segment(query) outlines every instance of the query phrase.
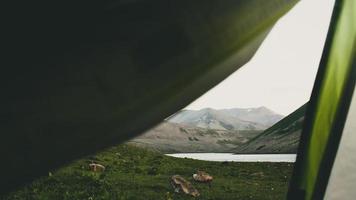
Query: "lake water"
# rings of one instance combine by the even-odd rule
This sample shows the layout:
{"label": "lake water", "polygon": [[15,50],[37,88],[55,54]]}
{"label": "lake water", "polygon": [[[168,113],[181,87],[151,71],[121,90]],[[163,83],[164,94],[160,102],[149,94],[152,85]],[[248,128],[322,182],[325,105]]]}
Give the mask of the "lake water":
{"label": "lake water", "polygon": [[210,161],[225,162],[223,161],[242,162],[292,162],[290,163],[295,162],[296,158],[296,154],[242,154],[222,153],[178,153],[174,154],[167,154],[165,155],[180,158],[189,158],[199,160]]}

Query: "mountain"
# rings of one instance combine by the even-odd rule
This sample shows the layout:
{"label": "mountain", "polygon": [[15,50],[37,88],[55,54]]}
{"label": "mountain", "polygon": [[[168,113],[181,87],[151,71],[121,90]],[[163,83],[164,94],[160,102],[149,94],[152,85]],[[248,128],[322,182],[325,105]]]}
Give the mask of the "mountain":
{"label": "mountain", "polygon": [[304,118],[305,112],[307,105],[307,103],[274,125],[250,140],[246,143],[236,148],[235,151],[237,153],[296,153],[297,151],[303,125]]}
{"label": "mountain", "polygon": [[198,127],[202,128],[220,130],[264,130],[280,120],[284,117],[264,107],[260,107],[258,108],[242,108],[224,109],[218,110],[207,108],[195,111],[196,110],[183,110],[179,112],[167,119],[170,122]]}
{"label": "mountain", "polygon": [[201,128],[188,125],[179,124],[166,121],[128,142],[137,146],[149,148],[164,153],[178,153],[201,152],[234,152],[232,150],[243,144],[261,132],[261,131],[252,130],[248,131],[228,130],[218,130]]}
{"label": "mountain", "polygon": [[273,111],[263,106],[262,107],[254,108],[246,108],[248,109],[237,108],[218,110],[225,113],[229,115],[240,119],[246,121],[250,121],[258,123],[268,127],[272,126],[272,125],[281,120],[284,116],[276,113]]}
{"label": "mountain", "polygon": [[253,138],[284,117],[264,107],[257,108],[238,108],[217,110],[209,108],[198,110],[183,110],[168,118],[162,123],[129,142],[138,146],[144,147],[156,150],[163,153],[214,152],[235,152],[234,149],[238,149]]}

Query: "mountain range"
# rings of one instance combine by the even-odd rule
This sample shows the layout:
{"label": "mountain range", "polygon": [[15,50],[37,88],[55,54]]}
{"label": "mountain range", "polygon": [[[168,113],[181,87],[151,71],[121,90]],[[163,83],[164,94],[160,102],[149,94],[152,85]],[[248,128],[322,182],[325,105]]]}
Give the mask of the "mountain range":
{"label": "mountain range", "polygon": [[303,106],[285,118],[281,115],[272,111],[266,107],[250,108],[215,109],[209,108],[198,110],[183,110],[169,117],[165,121],[134,139],[129,142],[136,145],[146,147],[163,153],[202,152],[258,153],[291,153],[295,152],[298,144],[306,105]]}
{"label": "mountain range", "polygon": [[199,110],[183,110],[179,112],[167,119],[167,121],[180,124],[189,125],[202,128],[218,130],[264,130],[277,122],[283,118],[283,116],[272,111],[265,107],[259,107],[257,108],[242,108],[224,109],[218,110],[210,108],[207,108]]}
{"label": "mountain range", "polygon": [[249,131],[225,130],[208,129],[175,123],[165,121],[138,137],[128,142],[138,146],[150,148],[163,153],[200,152],[229,152],[239,146],[247,142],[252,138],[262,132],[253,130]]}

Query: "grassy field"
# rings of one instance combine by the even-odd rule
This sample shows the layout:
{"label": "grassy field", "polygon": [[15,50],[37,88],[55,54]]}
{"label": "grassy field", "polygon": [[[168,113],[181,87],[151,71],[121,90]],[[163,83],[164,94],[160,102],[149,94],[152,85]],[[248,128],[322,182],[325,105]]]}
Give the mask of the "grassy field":
{"label": "grassy field", "polygon": [[[7,196],[0,197],[0,199],[9,200],[23,199],[30,200],[101,200],[105,199],[116,200],[161,200],[198,199],[225,200],[234,199],[249,200],[247,199],[270,200],[274,200],[285,199],[289,181],[292,171],[293,165],[288,163],[227,163],[211,162],[169,157],[155,152],[150,151],[130,145],[120,145],[109,149],[94,156],[84,158],[73,163],[54,172],[49,172],[48,176],[40,178],[31,184],[12,193]],[[190,181],[199,191],[201,195],[196,198],[180,193],[175,193],[169,182],[169,178],[174,174],[178,174]],[[198,169],[203,170],[214,176],[211,188],[205,184],[197,183],[192,180],[192,174]],[[106,168],[105,172],[99,173],[92,172],[87,169],[91,159],[98,163],[103,164]]]}

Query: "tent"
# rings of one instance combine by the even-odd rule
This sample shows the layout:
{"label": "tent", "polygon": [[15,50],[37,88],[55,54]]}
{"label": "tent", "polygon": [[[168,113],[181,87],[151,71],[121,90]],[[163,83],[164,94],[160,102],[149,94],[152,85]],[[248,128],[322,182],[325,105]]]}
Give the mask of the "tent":
{"label": "tent", "polygon": [[356,10],[356,2],[351,0],[346,0],[342,1],[336,1],[334,8],[332,20],[329,31],[309,105],[305,118],[305,125],[303,131],[299,148],[298,155],[289,193],[289,199],[323,199],[324,197],[328,199],[351,199],[356,194],[353,189],[355,185],[355,178],[352,171],[356,169],[355,156],[355,146],[348,144],[356,139],[352,134],[354,128],[356,109],[355,105],[356,101],[353,95],[355,86],[356,70],[356,15],[354,11]]}
{"label": "tent", "polygon": [[[6,51],[3,61],[6,68],[1,75],[2,97],[0,101],[2,126],[0,126],[2,162],[0,166],[0,193],[6,193],[72,160],[98,151],[136,136],[183,107],[218,83],[244,64],[250,59],[275,22],[296,4],[297,0],[228,0],[224,1],[218,0],[107,0],[103,1],[84,1],[18,2],[14,5],[9,5],[6,14],[9,18],[4,26],[6,40],[2,46]],[[332,191],[339,187],[328,182],[342,178],[338,162],[349,149],[342,150],[344,139],[350,134],[355,110],[351,100],[355,84],[355,53],[356,43],[354,11],[356,4],[353,0],[345,0],[336,2],[331,26],[308,110],[297,161],[288,199],[321,199],[325,196],[335,195]]]}

